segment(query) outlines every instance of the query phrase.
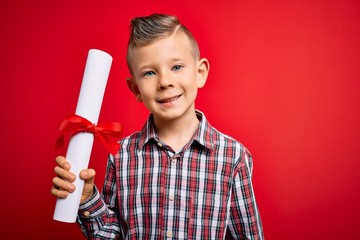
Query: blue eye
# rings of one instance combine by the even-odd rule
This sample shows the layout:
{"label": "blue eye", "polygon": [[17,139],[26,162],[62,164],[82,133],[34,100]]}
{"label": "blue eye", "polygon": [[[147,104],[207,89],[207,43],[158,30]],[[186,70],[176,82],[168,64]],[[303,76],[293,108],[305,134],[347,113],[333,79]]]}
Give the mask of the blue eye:
{"label": "blue eye", "polygon": [[155,73],[154,71],[148,71],[144,73],[143,76],[146,77],[150,77],[156,74]]}
{"label": "blue eye", "polygon": [[175,71],[179,71],[184,67],[180,65],[176,65],[172,67],[172,70]]}

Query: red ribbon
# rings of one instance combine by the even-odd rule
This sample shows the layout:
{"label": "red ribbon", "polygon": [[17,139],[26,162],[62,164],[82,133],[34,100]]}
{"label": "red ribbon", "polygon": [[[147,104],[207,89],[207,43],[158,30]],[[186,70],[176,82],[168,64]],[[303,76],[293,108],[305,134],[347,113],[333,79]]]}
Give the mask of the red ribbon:
{"label": "red ribbon", "polygon": [[114,155],[116,154],[119,148],[119,145],[117,141],[121,138],[122,130],[122,124],[115,122],[110,122],[102,123],[95,125],[85,118],[78,115],[73,114],[68,116],[60,123],[59,130],[63,133],[58,139],[56,143],[56,149],[61,148],[64,144],[64,136],[67,135],[73,136],[74,135],[81,132],[85,132],[92,133],[100,142],[105,148],[108,151]]}

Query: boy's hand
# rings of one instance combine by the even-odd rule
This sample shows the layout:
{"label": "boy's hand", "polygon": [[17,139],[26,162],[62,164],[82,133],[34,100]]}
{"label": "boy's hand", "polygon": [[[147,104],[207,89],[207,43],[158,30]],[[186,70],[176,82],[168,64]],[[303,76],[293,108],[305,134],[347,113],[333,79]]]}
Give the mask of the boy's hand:
{"label": "boy's hand", "polygon": [[[75,174],[74,174],[69,171],[71,167],[70,163],[64,158],[64,157],[60,156],[56,158],[57,167],[56,165],[55,170],[56,175],[57,173],[57,177],[54,177],[52,181],[53,183],[51,190],[52,195],[57,197],[63,199],[67,197],[69,193],[73,192],[75,189],[75,185],[71,183],[73,183],[76,178]],[[93,169],[85,169],[80,172],[80,178],[85,181],[81,199],[81,203],[85,202],[89,198],[93,195],[95,172]]]}

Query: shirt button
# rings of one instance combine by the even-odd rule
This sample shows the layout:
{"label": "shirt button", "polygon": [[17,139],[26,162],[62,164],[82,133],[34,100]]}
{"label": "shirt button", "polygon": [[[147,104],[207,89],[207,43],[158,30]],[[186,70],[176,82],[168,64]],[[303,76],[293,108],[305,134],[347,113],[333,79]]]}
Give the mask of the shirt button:
{"label": "shirt button", "polygon": [[174,194],[170,194],[169,196],[169,200],[172,201],[174,201],[174,197],[175,199]]}
{"label": "shirt button", "polygon": [[157,142],[157,144],[159,147],[163,147],[163,144],[159,142]]}
{"label": "shirt button", "polygon": [[172,158],[171,162],[172,160],[172,163],[176,163],[177,161],[177,159],[176,158]]}
{"label": "shirt button", "polygon": [[174,233],[170,230],[168,230],[166,234],[166,235],[168,238],[172,238],[173,234]]}
{"label": "shirt button", "polygon": [[82,214],[86,217],[88,217],[90,214],[90,212],[88,211],[86,211]]}

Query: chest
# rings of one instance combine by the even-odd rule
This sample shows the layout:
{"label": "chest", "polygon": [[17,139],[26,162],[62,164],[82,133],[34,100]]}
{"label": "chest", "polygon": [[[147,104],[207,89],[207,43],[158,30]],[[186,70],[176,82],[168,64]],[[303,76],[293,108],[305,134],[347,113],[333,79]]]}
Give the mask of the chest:
{"label": "chest", "polygon": [[226,228],[226,222],[231,194],[233,167],[233,159],[226,154],[219,154],[206,151],[192,151],[176,154],[172,154],[164,150],[158,151],[145,151],[123,156],[117,164],[117,178],[119,211],[130,227],[129,233],[137,237],[145,235],[149,233],[161,236],[165,234],[170,225],[171,229],[177,237],[187,239],[198,234],[206,232],[212,234],[213,239],[220,239]]}
{"label": "chest", "polygon": [[121,195],[126,198],[140,196],[150,195],[155,197],[172,192],[172,194],[184,197],[190,197],[194,199],[203,198],[221,199],[227,196],[232,183],[233,165],[233,159],[225,153],[220,154],[213,151],[187,151],[175,154],[165,150],[161,150],[153,151],[145,150],[138,152],[122,156],[116,164],[118,177],[117,178]]}

